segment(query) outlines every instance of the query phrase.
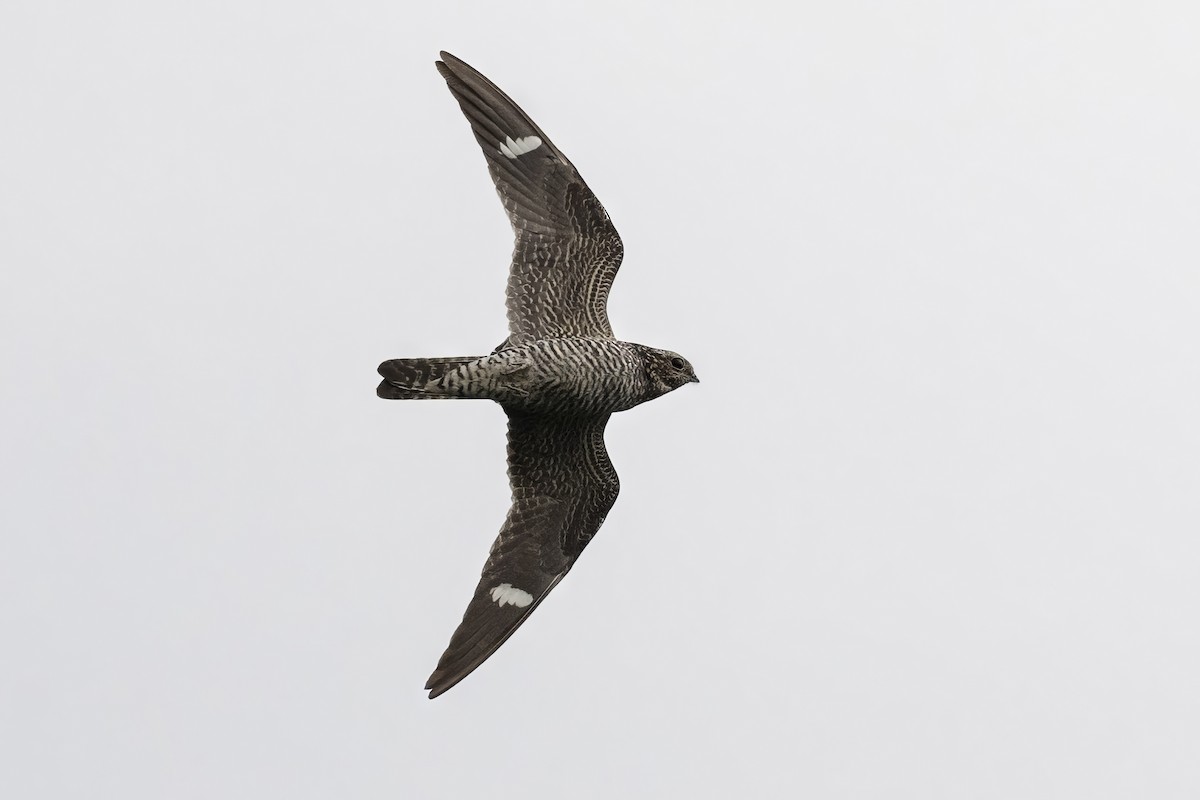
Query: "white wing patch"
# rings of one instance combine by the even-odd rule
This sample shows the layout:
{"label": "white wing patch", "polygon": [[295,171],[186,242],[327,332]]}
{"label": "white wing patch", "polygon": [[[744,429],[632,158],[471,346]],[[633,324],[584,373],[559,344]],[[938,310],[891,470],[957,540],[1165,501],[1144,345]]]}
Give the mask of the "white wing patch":
{"label": "white wing patch", "polygon": [[528,607],[533,601],[533,596],[529,593],[514,587],[508,583],[504,583],[492,588],[490,592],[492,599],[501,607],[510,604],[520,608]]}
{"label": "white wing patch", "polygon": [[506,136],[505,141],[500,144],[499,149],[501,153],[511,159],[515,159],[519,156],[535,150],[542,145],[542,140],[537,135],[532,135],[515,139]]}

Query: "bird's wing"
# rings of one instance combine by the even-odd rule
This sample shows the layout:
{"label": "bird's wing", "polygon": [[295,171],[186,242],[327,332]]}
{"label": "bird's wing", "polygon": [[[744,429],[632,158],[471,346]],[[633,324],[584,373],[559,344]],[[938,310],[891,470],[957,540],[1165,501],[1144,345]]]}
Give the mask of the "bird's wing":
{"label": "bird's wing", "polygon": [[426,686],[432,698],[444,693],[484,662],[518,628],[563,577],[598,530],[617,497],[619,482],[605,448],[603,435],[608,416],[566,419],[509,412],[508,457],[512,504],[483,569],[482,576],[461,622]]}
{"label": "bird's wing", "polygon": [[573,166],[519,106],[481,73],[444,51],[437,66],[470,123],[488,163],[489,170],[517,237],[507,289],[507,306],[510,336],[506,344],[515,346],[539,339],[568,336],[613,337],[606,310],[607,297],[623,256],[622,242],[604,209]]}

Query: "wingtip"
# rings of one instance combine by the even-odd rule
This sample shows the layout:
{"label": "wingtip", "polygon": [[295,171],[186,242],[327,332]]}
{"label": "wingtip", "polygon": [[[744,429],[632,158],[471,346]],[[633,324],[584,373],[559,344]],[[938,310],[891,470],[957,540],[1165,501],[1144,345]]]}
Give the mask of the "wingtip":
{"label": "wingtip", "polygon": [[[439,52],[440,60],[434,63],[442,76],[448,79],[452,77],[460,81],[467,81],[471,79],[479,80],[490,85],[490,81],[469,64],[451,53],[443,50]],[[493,86],[502,95],[499,89]]]}
{"label": "wingtip", "polygon": [[445,672],[441,670],[436,670],[429,678],[424,688],[429,692],[428,699],[432,700],[443,694],[457,684],[457,680],[451,681],[447,681]]}
{"label": "wingtip", "polygon": [[439,52],[439,60],[435,64],[441,73],[446,74],[452,71],[452,67],[463,64],[462,60],[458,58],[448,51],[443,50]]}

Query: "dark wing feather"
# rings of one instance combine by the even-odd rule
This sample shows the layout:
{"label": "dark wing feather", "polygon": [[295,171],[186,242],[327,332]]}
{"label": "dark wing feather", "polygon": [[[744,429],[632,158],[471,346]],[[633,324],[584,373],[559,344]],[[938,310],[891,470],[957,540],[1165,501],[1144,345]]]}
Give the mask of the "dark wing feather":
{"label": "dark wing feather", "polygon": [[536,125],[505,93],[472,67],[444,51],[437,66],[470,123],[488,163],[489,170],[517,237],[507,290],[507,305],[510,335],[507,345],[518,345],[539,339],[569,336],[613,337],[606,310],[607,297],[623,256],[623,245],[605,210],[571,164]]}
{"label": "dark wing feather", "polygon": [[507,640],[570,569],[581,552],[598,530],[617,497],[620,484],[605,449],[603,434],[608,416],[566,419],[509,413],[508,456],[512,504],[482,572],[481,579],[462,620],[426,686],[432,698],[444,693],[480,665]]}

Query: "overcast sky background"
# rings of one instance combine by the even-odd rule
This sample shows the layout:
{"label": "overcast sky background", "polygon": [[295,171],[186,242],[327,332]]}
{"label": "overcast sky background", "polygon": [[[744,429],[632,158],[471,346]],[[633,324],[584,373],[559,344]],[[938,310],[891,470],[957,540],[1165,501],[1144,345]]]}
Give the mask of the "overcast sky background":
{"label": "overcast sky background", "polygon": [[[0,795],[11,798],[462,798],[467,797],[1194,798],[1200,794],[1200,153],[1200,15],[1191,2],[830,3],[464,2],[4,2],[0,18]],[[612,215],[628,252],[609,307],[619,337],[683,352],[703,382],[612,419],[607,440],[623,491],[604,528],[565,582],[498,654],[450,693],[430,703],[421,689],[461,616],[507,506],[503,413],[490,403],[388,403],[374,397],[376,363],[390,357],[485,353],[505,336],[502,299],[512,235],[468,126],[432,65],[442,47],[474,64],[515,98],[574,162]]]}

